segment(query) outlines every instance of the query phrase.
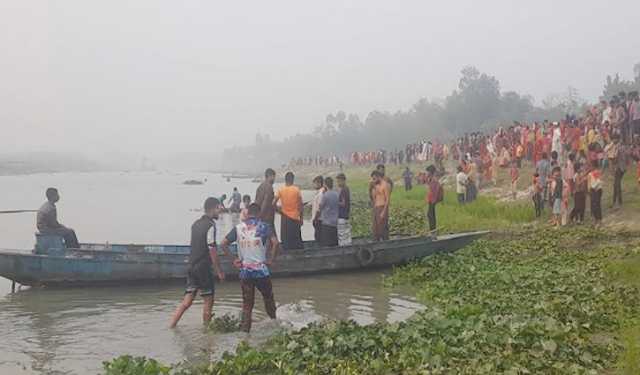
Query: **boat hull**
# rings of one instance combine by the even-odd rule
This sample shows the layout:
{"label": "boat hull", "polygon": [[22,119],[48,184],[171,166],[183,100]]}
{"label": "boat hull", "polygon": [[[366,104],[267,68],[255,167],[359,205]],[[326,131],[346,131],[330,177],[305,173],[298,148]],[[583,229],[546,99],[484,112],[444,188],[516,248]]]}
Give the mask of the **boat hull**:
{"label": "boat hull", "polygon": [[[13,280],[23,285],[76,286],[115,284],[127,285],[132,283],[184,281],[187,273],[188,256],[183,250],[189,248],[172,246],[171,249],[180,248],[182,252],[176,253],[152,252],[132,251],[86,250],[67,250],[56,256],[16,252],[0,252],[0,276]],[[313,274],[342,272],[387,267],[404,264],[412,260],[440,253],[454,251],[463,247],[488,232],[474,232],[442,236],[435,240],[423,237],[410,237],[381,242],[357,242],[352,246],[328,248],[308,248],[304,250],[282,251],[271,270],[273,277],[301,276]],[[232,258],[220,257],[221,265],[228,279],[237,278],[237,271],[232,265]]]}

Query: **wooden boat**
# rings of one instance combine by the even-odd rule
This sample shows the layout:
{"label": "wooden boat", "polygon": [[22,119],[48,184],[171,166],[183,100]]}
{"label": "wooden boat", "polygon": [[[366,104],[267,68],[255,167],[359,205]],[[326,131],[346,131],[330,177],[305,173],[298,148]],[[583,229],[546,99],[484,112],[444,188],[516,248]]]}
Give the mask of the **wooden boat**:
{"label": "wooden boat", "polygon": [[[0,275],[23,285],[38,286],[42,285],[57,286],[116,284],[127,285],[136,282],[150,282],[185,281],[190,246],[180,245],[81,244],[80,249],[66,249],[60,236],[36,235],[36,249],[30,252],[0,251]],[[437,253],[451,252],[461,248],[489,232],[470,232],[466,233],[443,235],[436,238],[399,236],[384,242],[373,242],[363,239],[354,239],[352,246],[321,248],[310,242],[305,243],[305,249],[281,251],[271,270],[274,277],[293,276],[350,271],[394,266]],[[220,257],[222,267],[228,278],[237,277],[237,270],[232,267],[232,258]]]}

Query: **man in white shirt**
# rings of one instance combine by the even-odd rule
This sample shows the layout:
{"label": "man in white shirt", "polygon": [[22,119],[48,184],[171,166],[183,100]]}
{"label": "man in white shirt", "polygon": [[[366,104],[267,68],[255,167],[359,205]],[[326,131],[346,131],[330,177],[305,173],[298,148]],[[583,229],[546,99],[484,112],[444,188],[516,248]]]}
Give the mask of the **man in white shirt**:
{"label": "man in white shirt", "polygon": [[464,172],[462,166],[458,166],[457,169],[458,172],[456,176],[456,189],[458,201],[460,204],[464,204],[465,200],[466,186],[468,182],[468,176]]}
{"label": "man in white shirt", "polygon": [[314,178],[313,183],[316,193],[312,201],[312,210],[311,212],[312,222],[314,229],[314,238],[317,243],[320,243],[321,233],[320,206],[322,196],[324,192],[324,180],[322,176],[318,176]]}

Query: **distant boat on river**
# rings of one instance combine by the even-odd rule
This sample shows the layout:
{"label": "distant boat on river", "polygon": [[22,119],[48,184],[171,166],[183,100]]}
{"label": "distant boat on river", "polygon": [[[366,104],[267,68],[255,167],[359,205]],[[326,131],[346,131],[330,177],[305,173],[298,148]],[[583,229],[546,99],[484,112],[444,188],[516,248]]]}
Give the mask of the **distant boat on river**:
{"label": "distant boat on river", "polygon": [[223,174],[222,177],[226,179],[252,179],[256,176],[254,176],[247,174],[231,173],[233,174]]}
{"label": "distant boat on river", "polygon": [[204,183],[203,181],[199,180],[195,180],[191,179],[193,180],[187,180],[182,183],[185,185],[203,185]]}
{"label": "distant boat on river", "polygon": [[[79,286],[113,284],[129,285],[136,282],[159,282],[182,281],[186,278],[190,247],[185,245],[167,245],[101,244],[91,243],[81,244],[79,249],[65,248],[61,237],[37,234],[35,250],[22,252],[0,251],[0,275],[23,285],[36,286]],[[392,267],[435,254],[456,251],[489,232],[487,231],[443,235],[436,238],[416,236],[399,236],[383,242],[375,242],[361,238],[354,240],[352,246],[338,247],[319,247],[313,242],[305,242],[305,249],[281,251],[271,270],[274,277],[299,276]],[[229,257],[220,257],[222,267],[228,278],[238,277]]]}

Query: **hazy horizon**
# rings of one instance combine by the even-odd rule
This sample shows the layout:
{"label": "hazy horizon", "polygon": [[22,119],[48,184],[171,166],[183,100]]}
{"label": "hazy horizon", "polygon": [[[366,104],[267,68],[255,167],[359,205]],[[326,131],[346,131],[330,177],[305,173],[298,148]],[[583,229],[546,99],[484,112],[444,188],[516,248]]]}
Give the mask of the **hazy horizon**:
{"label": "hazy horizon", "polygon": [[1,1],[0,18],[4,27],[0,42],[4,55],[0,62],[0,122],[4,135],[0,140],[2,152],[34,151],[121,152],[152,156],[180,152],[214,152],[228,146],[251,143],[258,131],[278,139],[297,133],[309,132],[330,113],[341,110],[365,117],[371,110],[394,111],[408,108],[421,97],[443,98],[456,88],[462,67],[470,64],[500,80],[502,89],[532,95],[538,103],[548,95],[561,92],[573,85],[586,100],[597,100],[607,74],[620,73],[623,78],[632,78],[632,66],[640,60],[637,27],[640,2],[622,1],[614,6],[604,3],[538,1],[525,3],[503,1],[426,3],[422,2],[354,1],[239,3],[145,1],[121,2],[76,1],[33,3]]}

